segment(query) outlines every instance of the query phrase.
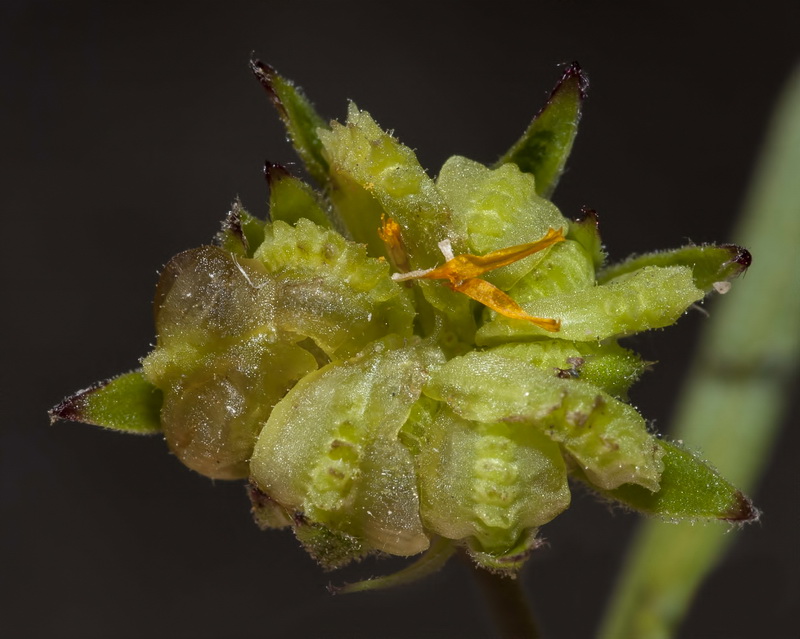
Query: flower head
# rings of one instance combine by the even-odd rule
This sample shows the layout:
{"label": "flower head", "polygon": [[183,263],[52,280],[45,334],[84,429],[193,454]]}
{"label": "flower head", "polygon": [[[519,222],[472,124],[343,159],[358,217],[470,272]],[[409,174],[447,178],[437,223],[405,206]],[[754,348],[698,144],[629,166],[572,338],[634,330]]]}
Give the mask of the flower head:
{"label": "flower head", "polygon": [[433,567],[459,546],[487,569],[514,573],[537,543],[537,530],[569,506],[568,476],[631,508],[671,519],[751,520],[758,514],[747,499],[695,455],[650,433],[643,417],[626,400],[627,390],[647,365],[618,341],[628,335],[673,324],[689,307],[749,266],[749,253],[732,245],[690,246],[606,265],[595,212],[587,211],[577,220],[566,219],[549,199],[573,144],[587,83],[577,64],[570,67],[522,138],[492,168],[459,156],[448,159],[434,180],[421,168],[413,152],[351,103],[345,123],[323,121],[298,89],[267,66],[254,61],[253,70],[271,96],[310,175],[321,185],[318,191],[277,165],[267,164],[271,219],[262,222],[235,202],[214,244],[179,253],[163,269],[155,296],[157,344],[138,370],[73,395],[51,411],[54,416],[133,432],[162,432],[173,452],[189,467],[212,478],[249,478],[254,517],[262,527],[290,527],[318,561],[332,568],[374,551],[409,556],[425,552],[421,561]]}

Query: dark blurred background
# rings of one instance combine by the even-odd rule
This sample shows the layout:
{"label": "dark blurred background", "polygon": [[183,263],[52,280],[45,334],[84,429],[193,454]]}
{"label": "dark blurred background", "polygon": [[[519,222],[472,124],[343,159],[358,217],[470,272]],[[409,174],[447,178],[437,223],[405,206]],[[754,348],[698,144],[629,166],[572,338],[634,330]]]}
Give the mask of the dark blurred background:
{"label": "dark blurred background", "polygon": [[[72,391],[136,366],[154,339],[150,305],[157,269],[176,252],[208,242],[237,194],[251,212],[265,215],[267,191],[261,173],[264,159],[291,165],[296,160],[271,105],[246,66],[252,51],[304,87],[323,115],[341,119],[351,98],[414,149],[432,175],[451,153],[491,163],[521,133],[560,75],[560,65],[578,59],[591,79],[580,136],[554,201],[571,217],[585,204],[598,210],[611,256],[702,241],[728,241],[776,96],[800,52],[797,3],[765,1],[713,9],[690,3],[532,1],[477,3],[219,2],[46,2],[5,0],[0,7],[1,208],[4,218],[2,383],[4,412],[0,434],[0,634],[7,637],[260,638],[284,636],[324,638],[492,637],[469,571],[454,561],[432,579],[392,592],[330,597],[324,586],[395,570],[402,562],[374,561],[326,575],[308,558],[288,532],[260,532],[251,521],[242,483],[212,482],[181,467],[159,438],[135,438],[76,424],[49,425],[45,411]],[[756,498],[764,521],[744,530],[725,562],[706,583],[680,637],[794,637],[800,590],[797,401]],[[592,637],[637,516],[614,511],[578,490],[571,509],[542,530],[550,544],[530,562],[523,577],[548,638]],[[638,336],[633,345],[658,366],[636,386],[632,401],[663,431],[705,318],[695,312],[667,331]]]}

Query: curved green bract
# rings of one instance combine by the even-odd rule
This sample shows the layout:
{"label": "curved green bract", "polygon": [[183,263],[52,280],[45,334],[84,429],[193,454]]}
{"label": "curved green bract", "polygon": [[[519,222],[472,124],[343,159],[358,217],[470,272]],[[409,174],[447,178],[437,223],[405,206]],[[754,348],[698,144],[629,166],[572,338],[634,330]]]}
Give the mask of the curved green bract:
{"label": "curved green bract", "polygon": [[50,411],[51,421],[61,419],[81,422],[134,434],[153,434],[162,431],[159,415],[163,400],[161,391],[147,380],[140,369],[117,377],[79,392],[63,401]]}
{"label": "curved green bract", "polygon": [[323,153],[318,130],[329,125],[316,111],[311,103],[294,83],[278,74],[273,68],[257,60],[252,60],[251,69],[268,93],[288,133],[290,140],[310,175],[322,184],[326,183],[328,172],[328,165]]}
{"label": "curved green bract", "polygon": [[320,196],[308,185],[301,180],[291,175],[284,169],[272,165],[267,167],[267,174],[270,190],[269,209],[272,222],[281,221],[294,225],[303,217],[323,228],[331,228],[331,223],[322,207]]}
{"label": "curved green bract", "polygon": [[607,497],[643,513],[657,516],[670,521],[692,520],[724,520],[732,522],[750,521],[757,517],[757,512],[750,501],[737,489],[723,478],[705,462],[692,453],[666,441],[658,440],[658,444],[663,452],[662,461],[664,466],[658,491],[651,492],[639,486],[627,484],[613,490],[601,492]]}
{"label": "curved green bract", "polygon": [[661,251],[632,257],[620,263],[608,267],[598,274],[598,281],[604,283],[649,266],[667,267],[674,266],[686,266],[691,268],[695,285],[705,292],[710,291],[715,283],[727,281],[741,274],[750,264],[751,258],[749,252],[742,248],[734,245],[705,245],[701,246],[688,246],[673,250]]}
{"label": "curved green bract", "polygon": [[577,64],[573,63],[567,69],[546,104],[533,120],[520,139],[498,160],[497,164],[514,163],[522,170],[535,176],[537,192],[544,197],[550,197],[555,188],[562,173],[572,148],[580,119],[582,102],[588,85],[588,80]]}
{"label": "curved green bract", "polygon": [[451,540],[439,538],[432,541],[430,547],[413,563],[399,571],[390,575],[372,578],[357,582],[328,588],[334,594],[348,594],[385,589],[405,585],[432,574],[440,569],[455,552],[456,547]]}

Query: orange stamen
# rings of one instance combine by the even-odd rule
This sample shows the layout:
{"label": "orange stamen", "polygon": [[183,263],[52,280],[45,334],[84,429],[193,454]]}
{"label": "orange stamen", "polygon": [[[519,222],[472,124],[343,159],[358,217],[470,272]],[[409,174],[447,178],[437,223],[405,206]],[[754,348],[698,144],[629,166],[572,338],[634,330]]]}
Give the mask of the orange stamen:
{"label": "orange stamen", "polygon": [[447,279],[454,283],[458,281],[474,278],[490,271],[510,264],[549,247],[554,244],[565,240],[562,230],[549,229],[545,237],[538,241],[501,249],[482,256],[467,254],[458,255],[441,266],[430,271],[423,276],[426,279]]}
{"label": "orange stamen", "polygon": [[402,238],[400,225],[393,219],[382,215],[381,218],[382,225],[378,230],[378,235],[385,245],[388,254],[392,262],[397,269],[403,272],[407,272],[410,268],[408,257]]}
{"label": "orange stamen", "polygon": [[560,328],[560,321],[555,319],[541,318],[529,315],[509,296],[504,292],[487,281],[477,278],[473,278],[463,281],[458,284],[449,284],[450,288],[462,293],[501,314],[509,318],[529,321],[549,332],[557,332]]}
{"label": "orange stamen", "polygon": [[[447,286],[453,290],[460,292],[509,318],[527,320],[548,331],[555,332],[560,329],[560,320],[535,317],[528,314],[511,298],[507,294],[490,283],[477,277],[490,271],[510,264],[565,240],[562,229],[555,230],[551,228],[543,238],[538,241],[501,249],[482,256],[463,254],[454,257],[441,266],[433,269],[396,274],[392,277],[397,281],[412,279],[447,279]],[[384,238],[384,234],[389,235],[386,221],[380,235],[389,248],[389,242]]]}

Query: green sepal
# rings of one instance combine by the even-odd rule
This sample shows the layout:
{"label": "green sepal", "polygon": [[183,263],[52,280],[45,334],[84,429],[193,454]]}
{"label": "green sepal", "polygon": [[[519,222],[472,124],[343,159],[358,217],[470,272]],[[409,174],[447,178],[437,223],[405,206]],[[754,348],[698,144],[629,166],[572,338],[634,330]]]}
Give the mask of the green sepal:
{"label": "green sepal", "polygon": [[377,232],[386,213],[377,198],[370,192],[353,179],[342,173],[338,173],[334,171],[328,192],[337,219],[346,230],[347,237],[367,247],[368,254],[372,257],[381,257],[387,260],[394,268],[398,268]]}
{"label": "green sepal", "polygon": [[301,180],[293,176],[281,165],[267,163],[264,170],[270,191],[269,204],[270,216],[273,222],[279,220],[294,225],[302,218],[307,219],[324,228],[331,228],[332,224],[321,205],[318,195],[312,188]]}
{"label": "green sepal", "polygon": [[[661,440],[656,440],[663,452],[662,459],[664,466],[658,491],[652,492],[640,486],[626,484],[612,490],[598,490],[596,486],[591,487],[602,495],[643,513],[656,516],[670,521],[699,520],[722,520],[734,523],[747,523],[757,520],[760,514],[750,500],[696,455],[674,444]],[[576,469],[573,474],[585,481],[583,473]]]}
{"label": "green sepal", "polygon": [[163,400],[162,392],[148,381],[139,369],[111,379],[81,391],[59,403],[49,413],[52,423],[59,419],[85,423],[134,434],[152,434],[161,432],[160,412]]}
{"label": "green sepal", "polygon": [[526,531],[520,538],[517,544],[501,553],[497,554],[485,552],[475,540],[469,540],[466,546],[467,552],[479,567],[493,573],[513,578],[517,575],[534,550],[540,547],[543,542],[537,537],[538,529],[534,528]]}
{"label": "green sepal", "polygon": [[258,60],[251,60],[250,65],[253,72],[267,92],[287,130],[290,140],[298,154],[303,161],[309,174],[321,184],[327,183],[328,165],[322,151],[322,147],[317,130],[328,128],[328,124],[316,111],[301,89],[282,76],[272,67]]}
{"label": "green sepal", "polygon": [[570,220],[566,238],[577,241],[591,258],[594,266],[595,270],[601,269],[607,258],[607,254],[604,248],[599,231],[599,219],[596,212],[592,209],[584,207],[582,210],[582,215],[576,220]]}
{"label": "green sepal", "polygon": [[517,164],[522,171],[533,174],[536,181],[536,191],[543,197],[550,198],[562,173],[573,145],[581,115],[581,108],[588,86],[588,78],[575,61],[564,72],[545,105],[534,118],[522,136],[498,161],[496,166],[511,162]]}
{"label": "green sepal", "polygon": [[439,538],[432,541],[431,546],[415,561],[401,570],[393,574],[364,580],[339,586],[329,586],[328,590],[333,594],[347,594],[386,589],[409,584],[428,576],[440,570],[457,549],[452,541],[444,538]]}
{"label": "green sepal", "polygon": [[251,257],[264,238],[264,222],[246,211],[241,202],[237,197],[222,224],[222,229],[218,234],[216,240],[217,245],[235,255],[243,257]]}
{"label": "green sepal", "polygon": [[598,274],[598,282],[604,283],[648,266],[668,267],[673,266],[686,266],[691,267],[695,285],[707,293],[717,282],[724,282],[743,273],[751,264],[751,255],[746,249],[732,244],[722,245],[691,245],[677,249],[650,253],[632,257],[618,264],[611,265]]}

